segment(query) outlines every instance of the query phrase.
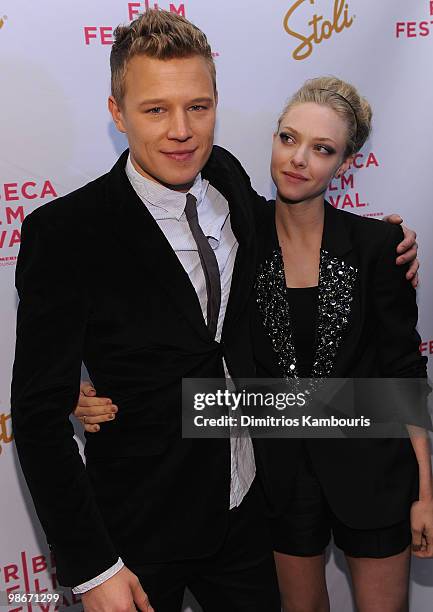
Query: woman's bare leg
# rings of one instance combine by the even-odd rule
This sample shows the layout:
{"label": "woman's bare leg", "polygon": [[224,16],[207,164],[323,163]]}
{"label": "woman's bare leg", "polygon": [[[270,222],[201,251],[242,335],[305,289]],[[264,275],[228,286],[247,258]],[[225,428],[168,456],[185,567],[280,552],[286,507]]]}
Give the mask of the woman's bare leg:
{"label": "woman's bare leg", "polygon": [[381,559],[369,558],[357,558],[346,556],[352,578],[355,599],[358,612],[405,612],[409,611],[408,602],[409,578],[410,570],[411,550],[409,546],[406,550],[399,554]]}
{"label": "woman's bare leg", "polygon": [[283,608],[283,612],[329,612],[330,608],[325,575],[325,554],[311,557],[294,556],[276,552],[274,553]]}

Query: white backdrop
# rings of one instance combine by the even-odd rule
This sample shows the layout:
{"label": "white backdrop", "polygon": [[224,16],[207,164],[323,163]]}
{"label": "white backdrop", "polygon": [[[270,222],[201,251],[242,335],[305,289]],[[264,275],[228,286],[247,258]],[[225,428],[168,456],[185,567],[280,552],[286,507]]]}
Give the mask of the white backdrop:
{"label": "white backdrop", "polygon": [[[329,196],[337,206],[359,214],[377,216],[397,211],[418,232],[422,270],[418,295],[423,355],[433,355],[433,281],[430,265],[433,256],[431,178],[433,83],[431,76],[433,53],[433,0],[415,0],[193,0],[169,2],[162,0],[159,7],[183,14],[207,32],[217,61],[220,102],[216,141],[240,156],[258,191],[270,197],[272,189],[268,170],[272,129],[286,98],[307,78],[331,73],[353,82],[370,101],[375,111],[373,136],[346,177],[346,184],[333,183]],[[16,303],[14,275],[22,218],[36,207],[83,184],[108,170],[127,143],[113,128],[105,105],[109,87],[109,57],[113,26],[128,20],[154,2],[63,0],[0,0],[0,292],[1,345],[0,350],[0,591],[49,589],[55,581],[55,569],[48,555],[43,534],[34,513],[17,464],[10,423],[9,393],[14,344]],[[413,563],[411,603],[414,612],[427,612],[433,608],[433,561]],[[333,610],[344,612],[353,610],[344,564],[339,554],[332,549],[327,567]]]}

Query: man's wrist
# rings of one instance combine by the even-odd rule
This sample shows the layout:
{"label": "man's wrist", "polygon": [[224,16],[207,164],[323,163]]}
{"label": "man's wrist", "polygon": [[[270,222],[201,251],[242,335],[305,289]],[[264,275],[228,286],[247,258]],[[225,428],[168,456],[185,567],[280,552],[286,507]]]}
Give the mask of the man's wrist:
{"label": "man's wrist", "polygon": [[109,568],[105,571],[94,578],[79,585],[72,588],[72,592],[75,594],[83,594],[96,587],[102,584],[112,577],[121,570],[124,566],[122,559],[119,557],[117,562],[113,566]]}

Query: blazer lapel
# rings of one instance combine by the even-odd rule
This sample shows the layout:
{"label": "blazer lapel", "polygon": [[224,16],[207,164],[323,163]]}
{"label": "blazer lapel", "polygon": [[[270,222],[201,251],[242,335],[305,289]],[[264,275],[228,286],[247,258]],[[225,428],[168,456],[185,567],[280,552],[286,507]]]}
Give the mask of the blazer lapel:
{"label": "blazer lapel", "polygon": [[209,341],[210,335],[204,320],[196,292],[188,276],[168,241],[148,210],[138,196],[127,178],[125,167],[128,154],[128,149],[121,156],[107,177],[106,188],[106,195],[111,228],[124,247],[131,253],[135,260],[143,269],[143,283],[150,275],[182,313],[188,322],[203,339]]}
{"label": "blazer lapel", "polygon": [[343,337],[346,333],[351,316],[355,285],[357,280],[358,272],[355,266],[350,264],[348,256],[352,249],[350,234],[344,222],[344,216],[329,204],[325,202],[325,217],[320,260],[319,287],[315,356],[311,376],[315,378],[324,378],[329,377],[334,368],[336,360]]}
{"label": "blazer lapel", "polygon": [[298,378],[298,373],[295,349],[293,341],[292,326],[290,309],[286,297],[286,286],[283,260],[281,250],[279,245],[261,265],[256,278],[255,289],[255,297],[265,330],[269,337],[279,365],[285,378]]}
{"label": "blazer lapel", "polygon": [[237,170],[233,163],[228,163],[225,158],[219,159],[218,148],[214,146],[214,150],[202,173],[203,178],[207,179],[227,200],[230,212],[230,219],[232,230],[239,244],[235,260],[229,298],[224,319],[223,336],[231,329],[242,312],[251,294],[256,270],[256,246],[254,217],[252,207],[251,195],[245,177],[237,174]]}

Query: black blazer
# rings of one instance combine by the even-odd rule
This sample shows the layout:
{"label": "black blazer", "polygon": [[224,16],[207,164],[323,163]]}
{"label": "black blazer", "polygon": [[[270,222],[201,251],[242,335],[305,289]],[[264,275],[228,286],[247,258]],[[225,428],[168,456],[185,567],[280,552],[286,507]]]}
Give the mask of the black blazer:
{"label": "black blazer", "polygon": [[[395,264],[396,248],[403,238],[401,227],[338,210],[326,202],[320,264],[318,314],[314,365],[311,376],[317,378],[397,378],[401,377],[426,378],[426,358],[419,354],[420,338],[416,330],[417,318],[416,292],[405,278],[406,268]],[[304,441],[326,497],[334,513],[346,524],[355,528],[377,528],[398,522],[406,517],[411,503],[418,495],[418,464],[409,438],[367,439],[316,439]],[[263,212],[260,242],[260,266],[255,288],[256,300],[253,329],[255,357],[258,377],[292,377],[288,366],[296,361],[291,336],[290,314],[284,295],[285,284],[283,263],[275,226],[275,202]],[[298,440],[256,440],[256,449],[262,474],[274,511],[281,511],[290,494],[291,477],[295,473],[302,443]],[[432,428],[423,404],[416,415],[416,422]],[[426,381],[421,387],[424,400],[430,389]]]}
{"label": "black blazer", "polygon": [[[263,206],[240,163],[224,149],[215,146],[202,174],[229,201],[232,229],[239,243],[221,342],[214,341],[207,330],[193,285],[159,227],[133,189],[125,173],[127,150],[109,173],[70,194],[37,209],[24,220],[16,276],[19,298],[16,347],[11,400],[14,432],[19,458],[39,517],[56,558],[59,580],[64,585],[78,585],[107,569],[121,556],[127,565],[200,557],[210,554],[222,544],[227,528],[229,503],[230,453],[229,440],[190,440],[181,438],[181,377],[223,377],[223,355],[233,378],[255,375],[247,312],[256,266],[256,247],[253,202]],[[98,434],[86,436],[86,470],[78,453],[69,416],[77,401],[82,360],[100,396],[110,396],[120,409],[115,421],[105,423]]]}

